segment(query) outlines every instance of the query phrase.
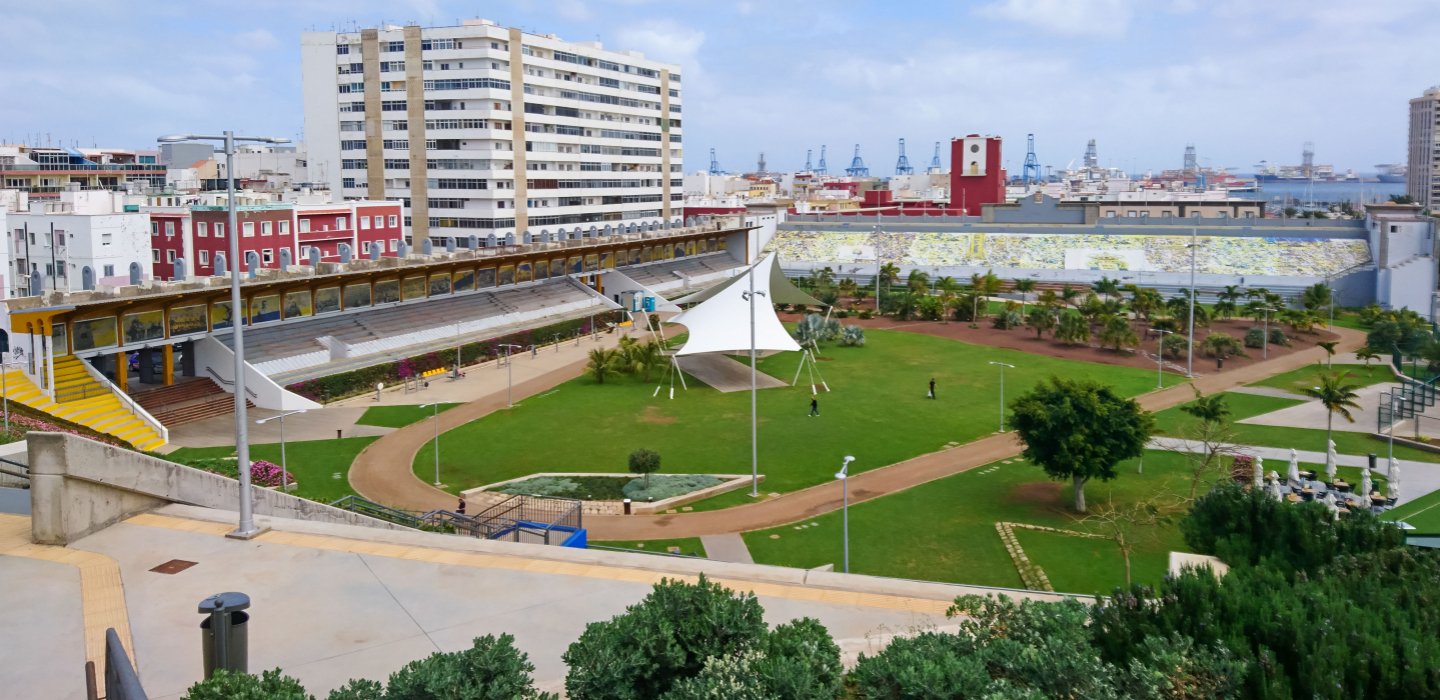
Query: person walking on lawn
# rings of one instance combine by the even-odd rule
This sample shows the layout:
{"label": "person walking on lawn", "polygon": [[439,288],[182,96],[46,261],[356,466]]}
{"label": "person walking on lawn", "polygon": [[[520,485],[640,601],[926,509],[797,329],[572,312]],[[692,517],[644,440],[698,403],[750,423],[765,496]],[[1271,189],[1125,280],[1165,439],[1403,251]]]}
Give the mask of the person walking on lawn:
{"label": "person walking on lawn", "polygon": [[935,391],[936,383],[933,377],[929,380],[929,391],[928,398],[932,399],[936,399]]}
{"label": "person walking on lawn", "polygon": [[809,415],[810,417],[814,417],[818,416],[818,396],[812,395],[811,404],[811,411]]}

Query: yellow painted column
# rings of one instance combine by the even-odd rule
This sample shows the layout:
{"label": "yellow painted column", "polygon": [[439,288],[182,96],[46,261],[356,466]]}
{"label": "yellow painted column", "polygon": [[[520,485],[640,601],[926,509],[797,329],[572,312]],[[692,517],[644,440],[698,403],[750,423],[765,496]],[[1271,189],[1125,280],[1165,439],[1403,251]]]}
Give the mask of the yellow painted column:
{"label": "yellow painted column", "polygon": [[118,352],[114,354],[116,364],[115,377],[114,385],[122,392],[128,393],[127,383],[128,381],[128,357],[126,352]]}
{"label": "yellow painted column", "polygon": [[174,381],[174,345],[167,344],[162,347],[162,359],[163,377],[162,384],[166,386],[173,385]]}

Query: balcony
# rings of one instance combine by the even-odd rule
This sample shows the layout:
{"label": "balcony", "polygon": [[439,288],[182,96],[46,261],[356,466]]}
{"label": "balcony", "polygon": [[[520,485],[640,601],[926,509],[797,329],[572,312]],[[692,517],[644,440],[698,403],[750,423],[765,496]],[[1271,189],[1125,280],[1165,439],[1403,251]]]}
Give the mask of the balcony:
{"label": "balcony", "polygon": [[0,171],[8,172],[63,171],[96,171],[163,172],[167,166],[160,164],[11,164],[0,166]]}

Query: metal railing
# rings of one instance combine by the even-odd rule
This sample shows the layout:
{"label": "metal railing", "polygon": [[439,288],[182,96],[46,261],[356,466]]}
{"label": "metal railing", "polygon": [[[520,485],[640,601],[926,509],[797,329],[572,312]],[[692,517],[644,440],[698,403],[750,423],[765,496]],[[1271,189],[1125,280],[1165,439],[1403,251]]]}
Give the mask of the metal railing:
{"label": "metal railing", "polygon": [[359,496],[350,495],[328,504],[334,507],[412,528],[421,529],[423,525],[421,518],[411,512],[393,508],[374,502]]}
{"label": "metal railing", "polygon": [[106,700],[148,700],[148,697],[128,656],[122,645],[115,629],[110,627],[106,632],[105,669],[104,674],[105,696]]}
{"label": "metal railing", "polygon": [[[1395,422],[1412,418],[1425,412],[1426,408],[1434,406],[1440,397],[1440,389],[1435,385],[1440,375],[1434,375],[1422,380],[1407,375],[1404,370],[1404,361],[1399,352],[1392,356],[1392,364],[1402,376],[1406,377],[1409,381],[1402,381],[1398,389],[1381,393],[1377,414],[1377,433],[1384,433],[1392,428]],[[1418,363],[1411,367],[1418,372]]]}
{"label": "metal railing", "polygon": [[505,520],[517,522],[543,523],[549,526],[582,529],[582,500],[574,499],[522,494],[513,496],[473,516],[476,520]]}
{"label": "metal railing", "polygon": [[[235,385],[235,381],[224,379],[212,368],[206,365],[205,369],[212,379],[223,386],[232,387]],[[248,386],[246,386],[246,394],[252,398],[258,398],[258,395]]]}

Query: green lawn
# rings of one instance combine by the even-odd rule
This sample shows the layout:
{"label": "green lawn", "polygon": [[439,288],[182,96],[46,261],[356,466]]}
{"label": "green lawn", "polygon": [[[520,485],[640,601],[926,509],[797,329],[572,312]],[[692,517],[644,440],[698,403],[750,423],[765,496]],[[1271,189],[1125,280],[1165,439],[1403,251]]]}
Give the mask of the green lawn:
{"label": "green lawn", "polygon": [[1352,376],[1346,378],[1347,383],[1361,387],[1395,381],[1393,376],[1383,363],[1374,363],[1368,368],[1361,364],[1337,364],[1330,369],[1318,364],[1284,373],[1247,385],[1253,387],[1266,387],[1282,389],[1298,395],[1305,388],[1316,386],[1320,375],[1324,372],[1344,371]]}
{"label": "green lawn", "polygon": [[1341,311],[1337,308],[1334,318],[1334,326],[1367,332],[1370,330],[1369,326],[1365,325],[1358,314]]}
{"label": "green lawn", "polygon": [[[989,435],[999,429],[999,372],[988,362],[1001,361],[1017,366],[1006,371],[1005,394],[1011,399],[1048,375],[1086,377],[1115,386],[1123,395],[1135,395],[1153,389],[1154,377],[1150,371],[1051,358],[917,334],[871,330],[865,348],[846,348],[833,343],[823,349],[819,368],[832,391],[819,390],[820,417],[809,417],[810,382],[803,376],[801,386],[766,389],[759,393],[760,471],[768,476],[763,492],[791,492],[832,479],[845,454],[857,456],[853,471],[865,471]],[[741,474],[750,472],[749,392],[721,393],[689,377],[687,392],[676,383],[675,399],[668,398],[668,383],[655,395],[658,382],[644,384],[632,376],[616,376],[600,386],[587,376],[559,385],[558,391],[531,398],[512,411],[497,412],[449,431],[440,437],[442,480],[452,492],[539,472],[625,472],[629,452],[642,447],[660,452],[666,473]],[[799,354],[783,353],[759,360],[761,370],[788,382],[794,377]],[[415,469],[433,480],[433,452],[428,444],[416,456]],[[749,501],[743,490],[719,497],[718,505]],[[940,401],[925,399],[929,378],[937,380]],[[699,511],[716,504],[693,504]]]}
{"label": "green lawn", "polygon": [[[994,525],[1001,520],[1082,531],[1086,528],[1071,511],[1074,491],[1069,483],[1048,480],[1040,467],[1022,461],[999,462],[970,470],[891,495],[850,506],[851,572],[860,574],[1014,588],[1024,587]],[[1016,530],[1028,556],[1046,571],[1057,591],[1082,593],[1107,592],[1124,583],[1123,563],[1112,540],[1069,537],[1030,537],[1034,531]],[[812,568],[833,563],[839,571],[843,566],[841,513],[836,511],[783,527],[744,533],[746,543],[757,563]],[[1165,451],[1148,451],[1141,475],[1134,459],[1120,464],[1118,478],[1108,483],[1092,481],[1085,489],[1091,507],[1112,497],[1118,503],[1164,490],[1186,492],[1183,457]],[[1170,550],[1186,551],[1177,529],[1173,527],[1142,533],[1132,560],[1134,581],[1156,584],[1164,574]]]}
{"label": "green lawn", "polygon": [[1398,507],[1388,512],[1384,516],[1386,520],[1404,521],[1413,526],[1421,533],[1440,533],[1440,491],[1436,491]]}
{"label": "green lawn", "polygon": [[[348,482],[348,471],[355,457],[379,437],[371,436],[326,440],[287,442],[285,446],[287,470],[294,475],[298,485],[297,495],[319,501],[330,502],[348,495],[355,495]],[[179,448],[165,457],[174,461],[234,456],[235,451],[232,446],[207,448]],[[281,460],[279,443],[250,445],[251,460],[264,460],[279,464]]]}
{"label": "green lawn", "polygon": [[[401,428],[423,419],[430,418],[435,414],[435,407],[421,408],[417,405],[398,405],[394,406],[376,406],[368,408],[356,424],[384,427]],[[463,404],[458,403],[439,403],[439,413]]]}
{"label": "green lawn", "polygon": [[591,541],[587,543],[591,546],[601,546],[640,551],[666,553],[669,547],[680,547],[680,554],[707,557],[706,551],[699,537],[662,540],[632,541]]}
{"label": "green lawn", "polygon": [[[1237,444],[1324,452],[1326,448],[1326,430],[1242,424],[1237,422],[1233,424]],[[1228,392],[1224,394],[1234,421],[1296,405],[1302,401]],[[1382,460],[1387,456],[1388,442],[1370,437],[1368,433],[1337,431],[1332,432],[1338,453],[1363,456],[1370,453],[1378,454]],[[1178,436],[1179,425],[1190,417],[1177,407],[1156,412],[1157,426],[1163,435]],[[1396,444],[1394,451],[1395,458],[1425,462],[1440,463],[1440,455]],[[1358,423],[1364,425],[1373,424],[1375,417],[1365,412],[1351,411]]]}

